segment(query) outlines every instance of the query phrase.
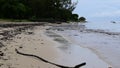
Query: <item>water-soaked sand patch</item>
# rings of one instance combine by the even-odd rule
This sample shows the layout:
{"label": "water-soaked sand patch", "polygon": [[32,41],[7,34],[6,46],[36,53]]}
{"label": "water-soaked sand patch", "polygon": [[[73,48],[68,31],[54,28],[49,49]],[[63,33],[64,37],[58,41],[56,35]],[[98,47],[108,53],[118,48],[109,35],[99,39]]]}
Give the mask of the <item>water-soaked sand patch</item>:
{"label": "water-soaked sand patch", "polygon": [[[60,62],[64,63],[63,62],[63,61],[66,62],[66,63],[63,64],[69,65],[74,65],[79,63],[86,62],[86,65],[82,68],[108,68],[110,65],[105,62],[101,59],[95,54],[90,50],[89,49],[80,47],[79,45],[73,44],[70,42],[69,42],[61,36],[60,37],[56,36],[58,37],[54,37],[54,40],[60,43],[62,43],[62,45],[58,46],[59,54],[60,58],[58,59],[59,61],[62,60],[64,60]],[[56,35],[58,34],[54,33],[50,32],[50,35],[52,33],[52,35]]]}

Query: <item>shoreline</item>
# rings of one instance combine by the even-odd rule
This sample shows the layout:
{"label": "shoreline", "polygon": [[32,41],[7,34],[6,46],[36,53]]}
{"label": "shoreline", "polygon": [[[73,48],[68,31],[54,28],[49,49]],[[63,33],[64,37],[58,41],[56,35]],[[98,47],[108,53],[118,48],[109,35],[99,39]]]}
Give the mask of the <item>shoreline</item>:
{"label": "shoreline", "polygon": [[[1,39],[2,44],[5,45],[3,48],[4,49],[0,48],[0,51],[5,52],[5,56],[0,56],[1,59],[0,60],[4,61],[4,63],[0,63],[0,66],[3,68],[7,67],[24,68],[28,67],[29,68],[34,68],[39,67],[46,68],[53,67],[57,68],[56,66],[48,64],[46,64],[43,62],[39,61],[35,59],[24,56],[19,55],[15,53],[14,49],[17,48],[21,50],[23,52],[38,55],[39,57],[39,55],[52,62],[54,62],[57,64],[68,66],[73,66],[79,64],[83,62],[86,62],[86,65],[80,68],[88,68],[92,67],[103,68],[108,68],[112,67],[110,63],[110,65],[105,62],[101,59],[100,59],[98,55],[97,55],[93,52],[91,50],[87,49],[86,48],[89,47],[88,44],[91,45],[91,43],[87,41],[84,43],[86,39],[84,38],[88,37],[88,38],[92,36],[87,35],[89,32],[87,33],[83,31],[84,32],[74,33],[69,34],[69,32],[75,31],[73,30],[69,30],[62,28],[63,29],[57,28],[57,29],[52,25],[53,26],[47,25],[42,25],[38,26],[35,26],[31,28],[31,26],[27,27],[29,28],[22,29],[25,27],[20,28],[20,31],[22,31],[22,32],[14,31],[15,27],[3,28],[3,32],[5,28],[7,31],[11,31],[8,29],[11,28],[13,29],[12,33],[10,32],[8,32],[10,35],[18,33],[18,35],[14,35],[16,36],[12,37],[11,36],[12,40],[2,41]],[[94,62],[90,63],[94,57],[97,59]],[[23,60],[27,59],[25,60],[27,60],[25,64],[23,64]],[[91,33],[95,34],[95,37],[97,37],[95,33],[93,32]],[[31,62],[31,61],[35,63],[33,65]],[[89,57],[89,55],[92,55],[92,57]],[[82,46],[86,47],[84,49]],[[7,51],[5,51],[5,50],[7,47]],[[105,37],[107,36],[103,34]],[[6,60],[4,60],[5,58],[6,56]],[[79,40],[80,42],[76,41]],[[77,38],[81,37],[80,38],[80,39]],[[45,32],[48,31],[50,32]],[[70,41],[73,40],[75,41]],[[92,42],[91,39],[90,41]],[[83,52],[82,54],[80,53]],[[73,58],[75,59],[70,59]],[[96,62],[96,64],[94,63],[95,62]],[[66,33],[67,31],[68,33]],[[99,32],[98,34],[100,34]],[[84,35],[85,33],[86,35]],[[82,60],[81,58],[82,56]],[[1,32],[2,34],[2,31]],[[30,63],[27,63],[28,62]],[[31,65],[33,66],[30,66]]]}
{"label": "shoreline", "polygon": [[[94,53],[98,54],[99,57],[103,57],[101,58],[105,60],[104,61],[113,66],[113,68],[119,68],[119,60],[118,62],[120,54],[118,53],[119,49],[119,42],[120,44],[119,40],[118,42],[120,35],[109,35],[102,33],[88,32],[80,32],[77,30],[71,30],[73,31],[69,30],[67,30],[63,32],[55,32],[63,36],[65,36],[65,38],[71,42],[75,43],[81,46],[82,47],[87,48],[89,49],[90,47],[90,50],[94,52]],[[69,33],[71,32],[72,34]],[[91,49],[92,47],[92,50]],[[96,52],[97,50],[97,53]]]}

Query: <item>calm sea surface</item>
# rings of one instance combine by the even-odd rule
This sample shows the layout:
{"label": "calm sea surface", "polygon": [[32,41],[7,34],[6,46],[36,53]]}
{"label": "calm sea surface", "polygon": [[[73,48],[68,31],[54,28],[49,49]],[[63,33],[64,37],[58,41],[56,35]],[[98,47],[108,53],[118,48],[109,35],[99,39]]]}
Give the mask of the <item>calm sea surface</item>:
{"label": "calm sea surface", "polygon": [[85,23],[86,27],[89,29],[99,29],[112,32],[120,32],[120,22],[113,23],[109,22],[87,22],[89,23]]}

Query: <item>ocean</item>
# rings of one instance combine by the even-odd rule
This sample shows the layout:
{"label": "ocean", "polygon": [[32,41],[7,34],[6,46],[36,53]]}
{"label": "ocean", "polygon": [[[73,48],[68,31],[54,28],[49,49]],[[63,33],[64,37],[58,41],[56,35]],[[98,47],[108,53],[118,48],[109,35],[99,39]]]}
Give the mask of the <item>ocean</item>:
{"label": "ocean", "polygon": [[116,23],[108,22],[89,22],[85,23],[86,28],[89,29],[96,29],[94,30],[98,29],[103,30],[109,32],[120,32],[120,22],[114,22]]}

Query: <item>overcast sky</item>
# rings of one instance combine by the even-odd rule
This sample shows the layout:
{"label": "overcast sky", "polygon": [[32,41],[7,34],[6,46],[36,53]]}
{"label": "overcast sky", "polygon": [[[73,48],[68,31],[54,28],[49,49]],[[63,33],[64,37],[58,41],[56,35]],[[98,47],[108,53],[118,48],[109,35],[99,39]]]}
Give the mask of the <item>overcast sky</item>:
{"label": "overcast sky", "polygon": [[[78,0],[79,2],[77,5],[76,9],[74,10],[74,14],[75,13],[79,14],[79,16],[83,16],[87,18],[88,21],[120,21],[120,0]],[[75,1],[77,0],[72,0]]]}

